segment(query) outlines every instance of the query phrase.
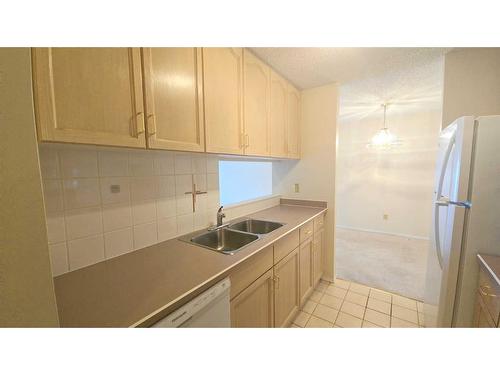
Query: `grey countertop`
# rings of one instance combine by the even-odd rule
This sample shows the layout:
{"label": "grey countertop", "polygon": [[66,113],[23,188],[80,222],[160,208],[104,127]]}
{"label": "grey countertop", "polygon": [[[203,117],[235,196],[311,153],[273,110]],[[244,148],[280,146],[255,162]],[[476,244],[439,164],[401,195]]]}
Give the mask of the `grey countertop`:
{"label": "grey countertop", "polygon": [[226,255],[181,241],[176,238],[65,274],[59,276],[54,279],[60,324],[63,327],[115,327],[148,326],[179,307],[226,276],[232,268],[303,224],[326,211],[326,207],[315,207],[287,204],[283,204],[246,216],[285,223],[284,226],[264,236],[233,255]]}

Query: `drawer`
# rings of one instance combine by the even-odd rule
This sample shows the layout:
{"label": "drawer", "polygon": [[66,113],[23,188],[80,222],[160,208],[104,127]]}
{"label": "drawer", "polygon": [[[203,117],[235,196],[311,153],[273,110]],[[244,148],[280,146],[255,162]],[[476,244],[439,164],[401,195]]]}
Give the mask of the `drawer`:
{"label": "drawer", "polygon": [[299,230],[295,230],[278,241],[274,245],[274,265],[295,249],[299,246]]}
{"label": "drawer", "polygon": [[299,228],[300,234],[300,243],[304,242],[307,239],[313,235],[314,220],[310,220],[310,221],[306,223]]}
{"label": "drawer", "polygon": [[494,321],[495,327],[498,323],[498,319],[500,314],[500,289],[490,275],[486,273],[483,269],[480,269],[479,278],[478,292],[482,299],[487,310]]}
{"label": "drawer", "polygon": [[271,268],[273,267],[273,245],[267,247],[235,267],[230,273],[229,277],[231,282],[230,295],[231,300],[256,280],[263,274]]}
{"label": "drawer", "polygon": [[322,214],[320,215],[314,219],[314,232],[315,232],[322,229],[324,226],[325,217],[326,215],[324,214]]}

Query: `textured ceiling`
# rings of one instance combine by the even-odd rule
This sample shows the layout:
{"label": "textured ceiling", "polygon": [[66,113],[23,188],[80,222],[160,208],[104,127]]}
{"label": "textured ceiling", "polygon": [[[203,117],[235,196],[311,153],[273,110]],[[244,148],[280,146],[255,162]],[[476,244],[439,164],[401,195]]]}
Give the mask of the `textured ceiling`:
{"label": "textured ceiling", "polygon": [[450,49],[446,48],[250,48],[253,52],[299,88],[304,89],[315,87],[334,82],[343,84],[385,75],[391,72],[416,69],[420,66],[427,65],[439,59]]}

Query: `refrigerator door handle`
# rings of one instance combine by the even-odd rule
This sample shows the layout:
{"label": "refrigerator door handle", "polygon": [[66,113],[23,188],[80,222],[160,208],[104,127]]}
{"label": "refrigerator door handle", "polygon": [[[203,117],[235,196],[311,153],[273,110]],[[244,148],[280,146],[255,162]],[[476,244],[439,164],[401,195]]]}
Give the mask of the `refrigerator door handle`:
{"label": "refrigerator door handle", "polygon": [[439,207],[444,206],[448,206],[449,199],[445,201],[441,200],[444,198],[441,194],[443,187],[444,180],[446,171],[455,142],[456,138],[456,131],[449,140],[444,156],[442,160],[441,170],[439,175],[436,193],[437,200],[434,206],[434,235],[435,247],[438,260],[440,268],[443,269],[443,258],[442,254],[440,241],[439,214]]}
{"label": "refrigerator door handle", "polygon": [[441,250],[439,234],[439,206],[436,201],[436,203],[434,209],[434,237],[436,253],[439,265],[442,270],[443,268],[443,260]]}
{"label": "refrigerator door handle", "polygon": [[442,196],[441,195],[440,199],[435,202],[435,205],[440,206],[444,206],[455,205],[455,206],[467,208],[471,208],[471,202],[467,201],[450,201],[448,197]]}

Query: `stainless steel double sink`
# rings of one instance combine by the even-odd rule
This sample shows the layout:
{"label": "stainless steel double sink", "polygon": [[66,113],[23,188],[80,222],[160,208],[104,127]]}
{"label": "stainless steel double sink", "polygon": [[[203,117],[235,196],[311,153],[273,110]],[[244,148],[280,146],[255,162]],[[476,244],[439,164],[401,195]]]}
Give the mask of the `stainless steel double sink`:
{"label": "stainless steel double sink", "polygon": [[206,229],[196,232],[188,234],[179,238],[182,241],[194,244],[208,249],[226,254],[233,254],[248,245],[256,241],[261,237],[285,225],[282,223],[246,218],[216,229]]}

